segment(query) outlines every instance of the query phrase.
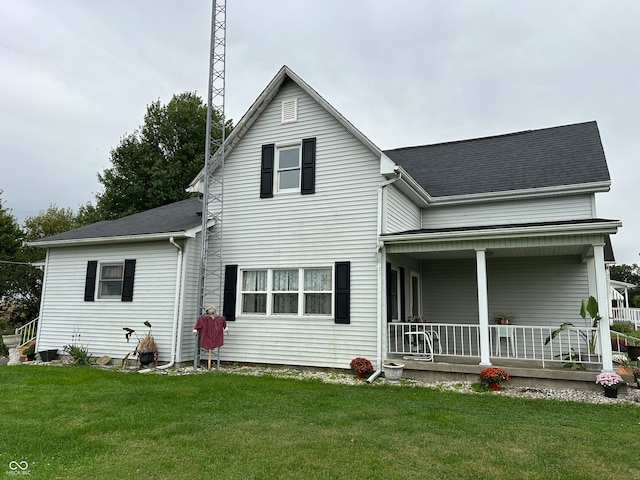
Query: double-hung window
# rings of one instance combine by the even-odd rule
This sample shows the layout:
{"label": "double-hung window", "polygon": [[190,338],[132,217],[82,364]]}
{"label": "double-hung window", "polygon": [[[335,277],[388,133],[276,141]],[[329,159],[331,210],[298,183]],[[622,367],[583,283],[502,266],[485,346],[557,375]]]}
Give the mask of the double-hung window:
{"label": "double-hung window", "polygon": [[102,299],[109,298],[120,298],[122,294],[122,289],[124,277],[124,263],[106,263],[100,265],[99,272],[98,298]]}
{"label": "double-hung window", "polygon": [[312,268],[304,270],[304,314],[309,315],[327,315],[331,314],[332,298],[332,272],[331,268]]}
{"label": "double-hung window", "polygon": [[273,270],[272,299],[273,297],[272,312],[275,314],[298,314],[299,273],[298,268],[294,270]]}
{"label": "double-hung window", "polygon": [[333,271],[331,267],[316,267],[314,268],[299,268],[256,270],[246,270],[242,272],[242,313],[249,314],[263,314],[293,316],[332,316],[333,296]]}
{"label": "double-hung window", "polygon": [[277,148],[277,191],[299,190],[300,186],[300,177],[301,149],[300,145],[290,145]]}
{"label": "double-hung window", "polygon": [[242,279],[242,313],[266,313],[267,297],[267,270],[249,270],[243,272]]}

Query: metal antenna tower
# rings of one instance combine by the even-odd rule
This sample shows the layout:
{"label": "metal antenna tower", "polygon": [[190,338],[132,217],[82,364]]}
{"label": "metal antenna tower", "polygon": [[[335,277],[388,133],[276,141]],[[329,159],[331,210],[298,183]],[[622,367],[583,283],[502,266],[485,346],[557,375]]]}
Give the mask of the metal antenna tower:
{"label": "metal antenna tower", "polygon": [[[220,312],[222,311],[222,286],[223,274],[222,253],[223,219],[224,167],[225,116],[225,65],[226,43],[226,0],[213,0],[212,7],[209,76],[206,129],[205,162],[203,174],[201,247],[198,283],[198,315],[204,314],[205,302],[215,304]],[[194,358],[194,369],[199,365],[200,350],[196,346]],[[211,229],[207,228],[212,220],[214,224]]]}

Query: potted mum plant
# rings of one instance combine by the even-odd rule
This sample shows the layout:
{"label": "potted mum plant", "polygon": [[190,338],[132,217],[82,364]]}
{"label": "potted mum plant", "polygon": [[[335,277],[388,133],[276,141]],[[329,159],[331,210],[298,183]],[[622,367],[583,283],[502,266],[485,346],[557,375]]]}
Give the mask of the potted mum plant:
{"label": "potted mum plant", "polygon": [[637,387],[640,388],[640,367],[634,367],[632,370],[632,371]]}
{"label": "potted mum plant", "polygon": [[373,373],[373,367],[370,361],[363,357],[355,357],[350,363],[351,369],[355,371],[357,376],[360,378],[365,378]]}
{"label": "potted mum plant", "polygon": [[[144,337],[140,338],[135,334],[135,330],[126,327],[122,327],[125,332],[125,338],[128,343],[132,335],[135,335],[138,340],[138,342],[133,354],[138,356],[138,360],[141,366],[145,366],[154,363],[154,366],[157,366],[158,354],[158,349],[156,341],[152,334],[151,328],[152,326],[149,321],[145,321],[144,325],[150,329],[147,332]],[[129,354],[128,353],[123,362],[128,358]]]}
{"label": "potted mum plant", "polygon": [[618,388],[623,382],[623,378],[618,374],[614,372],[603,372],[598,374],[596,378],[596,384],[601,385],[604,389],[604,393],[606,397],[611,398],[617,398],[618,392]]}
{"label": "potted mum plant", "polygon": [[507,372],[499,368],[495,367],[487,367],[481,371],[480,375],[481,383],[490,389],[496,391],[501,391],[501,382],[508,381],[511,379]]}

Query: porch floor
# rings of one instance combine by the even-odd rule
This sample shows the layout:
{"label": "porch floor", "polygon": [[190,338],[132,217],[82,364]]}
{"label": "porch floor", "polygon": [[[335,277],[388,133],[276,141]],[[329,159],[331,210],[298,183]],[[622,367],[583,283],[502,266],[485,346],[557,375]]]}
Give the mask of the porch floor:
{"label": "porch floor", "polygon": [[[511,379],[506,385],[506,389],[510,386],[537,388],[571,388],[575,389],[599,391],[603,388],[595,384],[595,379],[600,370],[575,370],[564,367],[560,364],[551,366],[547,363],[544,369],[539,361],[498,358],[490,358],[492,365],[503,369],[510,375]],[[407,359],[400,355],[388,355],[387,361],[405,364],[403,377],[423,382],[458,381],[478,382],[480,373],[485,366],[479,365],[480,357],[447,357],[435,355],[433,361]],[[623,375],[625,382],[634,382],[633,375]]]}

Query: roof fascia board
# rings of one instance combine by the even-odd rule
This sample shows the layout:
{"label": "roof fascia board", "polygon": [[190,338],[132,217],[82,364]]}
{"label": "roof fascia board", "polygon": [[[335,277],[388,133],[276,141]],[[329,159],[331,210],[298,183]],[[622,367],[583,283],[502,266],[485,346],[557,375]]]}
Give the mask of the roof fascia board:
{"label": "roof fascia board", "polygon": [[610,190],[611,181],[602,181],[583,184],[554,186],[519,190],[494,192],[454,196],[432,197],[431,201],[432,205],[450,205],[491,201],[535,198],[573,194],[606,192]]}
{"label": "roof fascia board", "polygon": [[40,242],[36,241],[27,243],[27,246],[44,248],[53,247],[78,246],[119,243],[124,243],[145,242],[167,240],[172,237],[177,238],[193,238],[200,228],[184,231],[159,233],[153,234],[129,235],[106,237],[100,237],[76,239],[57,240],[45,241]]}
{"label": "roof fascia board", "polygon": [[401,243],[423,241],[440,241],[473,240],[498,237],[505,238],[519,238],[529,236],[536,236],[588,234],[615,234],[622,225],[620,221],[611,221],[607,222],[602,222],[583,224],[566,224],[547,226],[510,227],[500,228],[489,228],[483,229],[481,226],[474,230],[456,231],[454,232],[448,231],[433,233],[420,233],[392,236],[394,237],[381,237],[381,241],[385,243]]}
{"label": "roof fascia board", "polygon": [[396,165],[396,171],[400,176],[400,181],[396,183],[396,184],[401,191],[415,202],[421,207],[426,207],[434,200],[402,167]]}

